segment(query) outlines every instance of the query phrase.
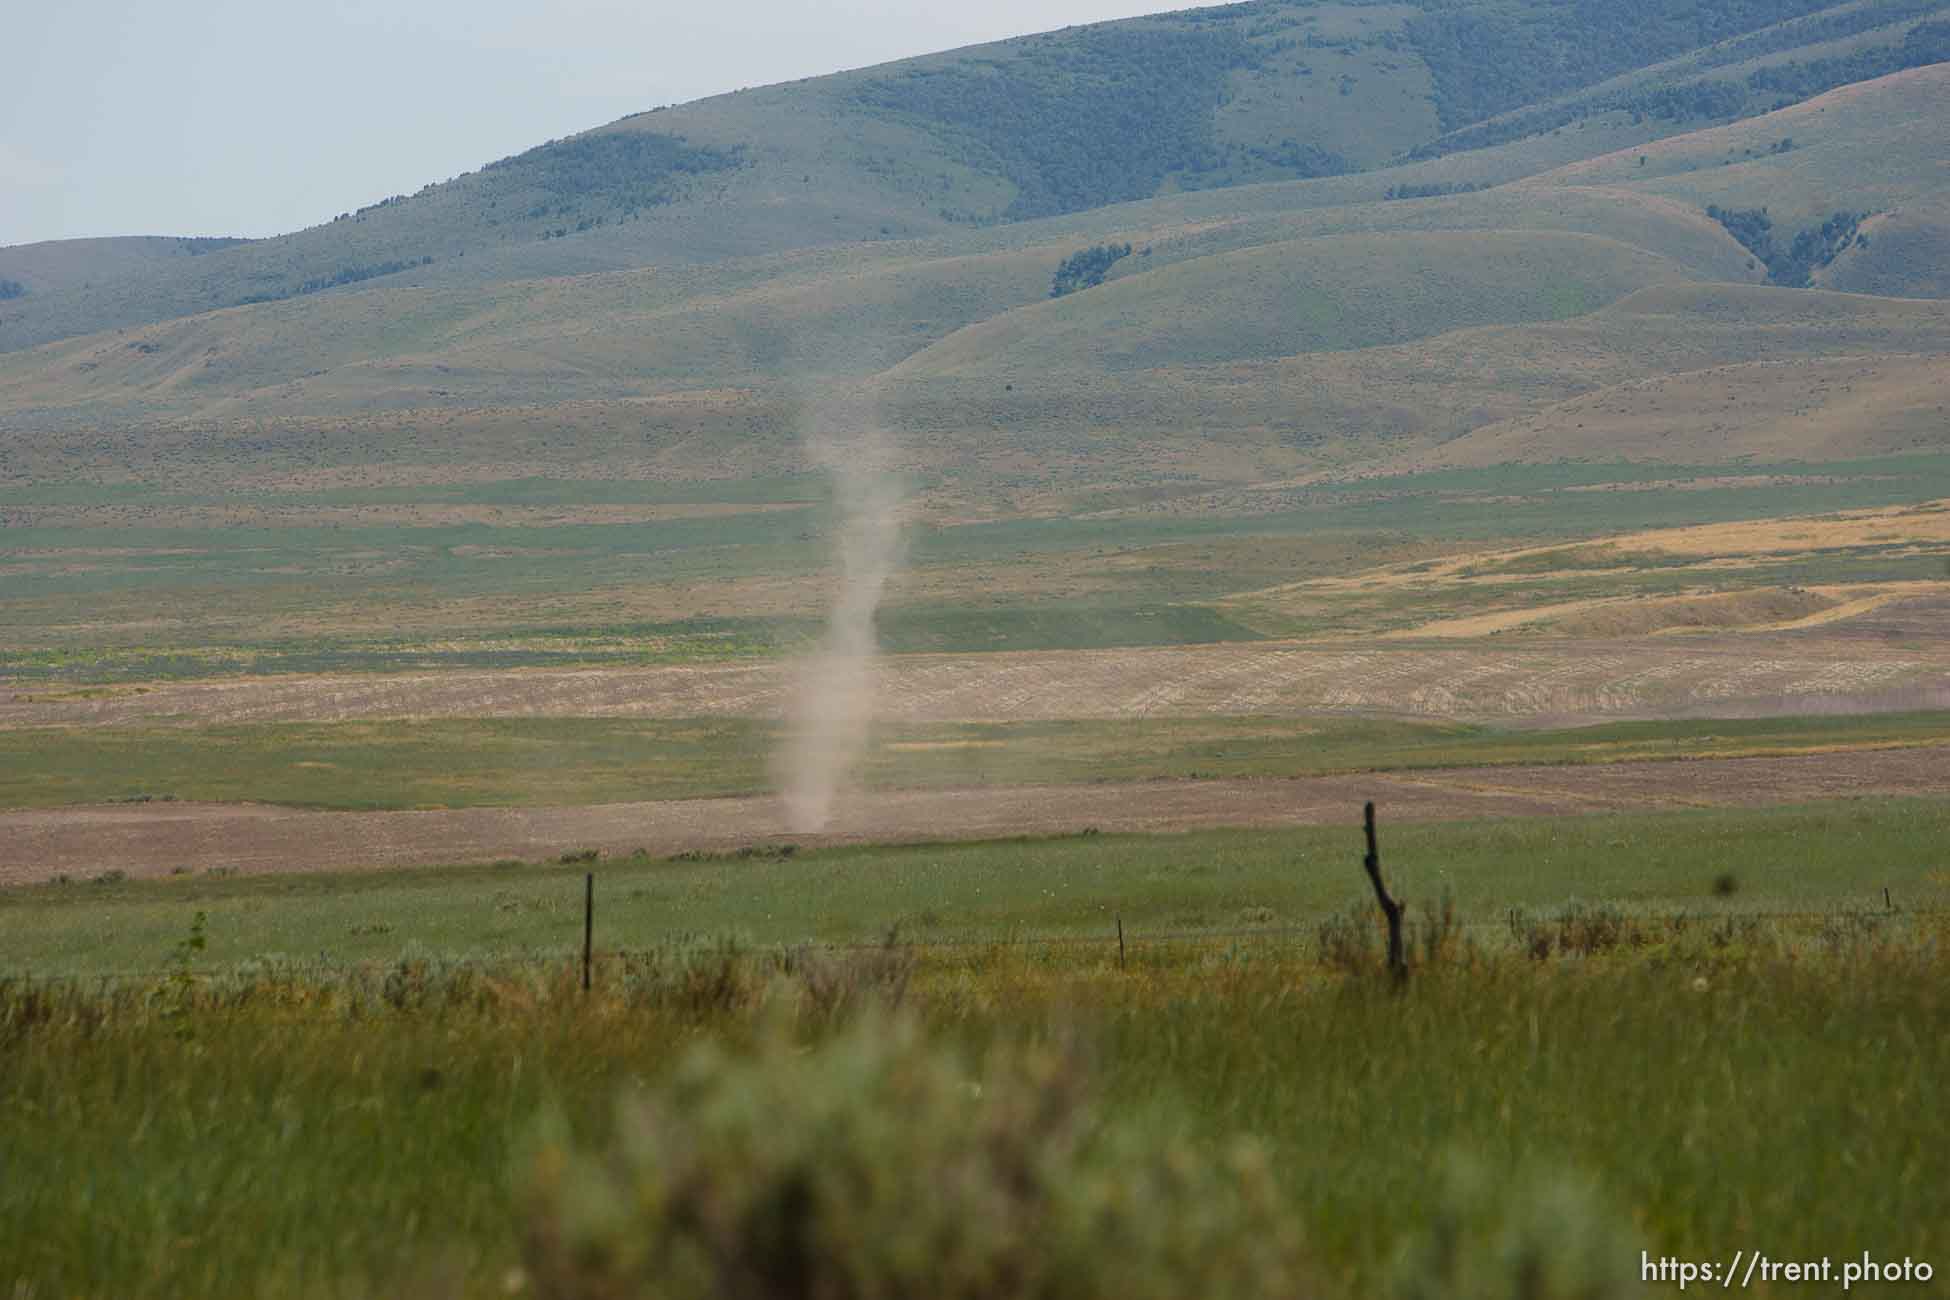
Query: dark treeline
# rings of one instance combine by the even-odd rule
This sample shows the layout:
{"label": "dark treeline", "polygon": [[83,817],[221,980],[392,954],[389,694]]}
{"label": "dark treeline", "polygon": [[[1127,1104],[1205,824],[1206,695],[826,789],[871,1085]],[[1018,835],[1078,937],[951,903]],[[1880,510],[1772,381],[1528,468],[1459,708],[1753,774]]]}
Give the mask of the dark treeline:
{"label": "dark treeline", "polygon": [[1640,0],[1626,5],[1614,0],[1519,0],[1494,8],[1461,0],[1423,0],[1424,13],[1408,22],[1409,40],[1431,69],[1441,127],[1447,132],[1529,103],[1565,94],[1606,78],[1710,44],[1830,7],[1831,0]]}
{"label": "dark treeline", "polygon": [[1770,281],[1789,287],[1808,287],[1814,271],[1826,266],[1855,243],[1866,240],[1858,234],[1860,221],[1868,214],[1837,212],[1820,225],[1801,230],[1784,246],[1776,240],[1773,221],[1766,208],[1750,209],[1726,209],[1709,205],[1707,215],[1718,222],[1768,269]]}
{"label": "dark treeline", "polygon": [[870,79],[853,92],[856,104],[907,117],[956,146],[976,166],[1000,172],[1016,185],[1019,194],[1002,215],[1011,221],[1058,214],[1152,196],[1167,177],[1178,176],[1187,189],[1236,167],[1293,178],[1347,171],[1346,161],[1324,150],[1289,140],[1277,148],[1224,146],[1214,139],[1213,120],[1231,72],[1262,67],[1268,52],[1208,15],[1205,21],[1174,26],[1086,28],[1037,39],[1009,57],[972,59]]}
{"label": "dark treeline", "polygon": [[673,201],[683,179],[733,169],[743,165],[742,150],[693,145],[676,136],[643,131],[608,131],[552,142],[488,165],[482,170],[498,188],[529,189],[547,195],[554,203],[544,202],[528,215],[573,211],[591,201],[621,210],[626,215]]}
{"label": "dark treeline", "polygon": [[1734,119],[1747,113],[1750,97],[1739,84],[1723,79],[1712,79],[1672,86],[1652,87],[1541,108],[1469,127],[1410,152],[1410,158],[1424,159],[1484,148],[1548,132],[1593,116],[1614,111],[1630,112],[1636,121],[1644,118],[1685,123]]}
{"label": "dark treeline", "polygon": [[1388,201],[1427,198],[1469,193],[1489,186],[1470,182],[1436,182],[1416,184],[1401,184],[1388,187],[1383,198]]}
{"label": "dark treeline", "polygon": [[[1550,131],[1606,112],[1625,111],[1636,117],[1682,122],[1731,120],[1777,109],[1843,85],[1950,59],[1950,22],[1929,22],[1912,27],[1904,39],[1835,58],[1791,62],[1757,70],[1741,81],[1714,78],[1603,95],[1517,112],[1498,120],[1464,127],[1412,152],[1411,157],[1426,158],[1491,146]],[[1827,16],[1774,31],[1757,33],[1747,42],[1735,42],[1701,61],[1701,66],[1718,66],[1734,60],[1729,51],[1736,46],[1747,49],[1746,58],[1807,42],[1871,29],[1944,8],[1945,0],[1891,0],[1887,5]],[[1539,39],[1512,36],[1517,49]]]}
{"label": "dark treeline", "polygon": [[1111,267],[1132,253],[1132,244],[1128,243],[1099,245],[1082,250],[1065,259],[1054,275],[1050,298],[1059,298],[1067,294],[1102,284]]}
{"label": "dark treeline", "polygon": [[432,264],[434,259],[430,254],[416,259],[394,260],[375,264],[343,267],[329,275],[308,278],[297,285],[282,292],[253,294],[239,300],[238,305],[274,302],[391,275]]}
{"label": "dark treeline", "polygon": [[188,237],[177,240],[178,251],[191,256],[198,256],[252,242],[251,239],[238,237]]}
{"label": "dark treeline", "polygon": [[1757,70],[1748,77],[1748,84],[1756,90],[1783,96],[1782,103],[1802,100],[1846,84],[1871,79],[1907,69],[1950,60],[1950,20],[1918,24],[1910,30],[1900,44],[1875,47],[1839,57],[1790,63]]}
{"label": "dark treeline", "polygon": [[1944,8],[1944,0],[1877,0],[1840,11],[1817,14],[1757,32],[1702,53],[1694,64],[1701,68],[1720,67],[1782,51],[1843,39],[1939,11]]}

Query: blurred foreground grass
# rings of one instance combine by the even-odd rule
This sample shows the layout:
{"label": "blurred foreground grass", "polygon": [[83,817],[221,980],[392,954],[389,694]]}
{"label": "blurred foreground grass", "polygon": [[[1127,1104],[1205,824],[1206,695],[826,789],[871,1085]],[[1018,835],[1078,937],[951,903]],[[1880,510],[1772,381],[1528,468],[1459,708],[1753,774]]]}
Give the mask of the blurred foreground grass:
{"label": "blurred foreground grass", "polygon": [[[484,964],[417,958],[365,969],[264,962],[196,976],[192,929],[156,979],[128,984],[0,982],[0,1283],[17,1295],[794,1295],[780,1277],[827,1285],[819,1294],[1098,1295],[1142,1264],[1152,1295],[1204,1276],[1210,1295],[1598,1297],[1641,1293],[1638,1250],[1708,1259],[1760,1244],[1782,1259],[1871,1252],[1946,1261],[1950,1114],[1934,1102],[1950,1056],[1950,933],[1942,918],[1844,913],[1798,939],[1774,925],[1625,917],[1591,928],[1539,960],[1434,925],[1417,938],[1418,970],[1399,994],[1379,974],[1372,925],[1331,917],[1303,942],[1151,944],[1122,967],[1103,944],[757,949],[719,940],[608,954],[589,996],[566,961]],[[1521,1191],[1541,1179],[1585,1187],[1578,1197]],[[1444,1190],[1457,1165],[1473,1171],[1473,1191]]]}

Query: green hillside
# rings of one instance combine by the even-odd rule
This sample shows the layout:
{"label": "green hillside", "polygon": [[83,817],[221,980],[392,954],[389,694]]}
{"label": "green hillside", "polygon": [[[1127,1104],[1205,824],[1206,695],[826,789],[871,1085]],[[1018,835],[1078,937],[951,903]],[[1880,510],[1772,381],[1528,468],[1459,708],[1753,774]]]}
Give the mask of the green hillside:
{"label": "green hillside", "polygon": [[21,289],[0,303],[0,350],[255,302],[319,298],[373,287],[478,285],[651,266],[701,265],[798,249],[944,236],[1177,194],[1367,173],[1400,162],[1514,143],[1523,157],[1396,177],[1361,193],[1418,193],[1513,176],[1802,100],[1827,89],[1950,56],[1950,0],[1649,0],[1626,9],[1592,0],[1427,0],[1390,4],[1261,0],[1031,36],[643,113],[279,238],[227,247],[161,241],[138,256],[128,247],[0,249],[0,278]]}
{"label": "green hillside", "polygon": [[[904,418],[956,434],[929,455],[937,469],[967,464],[965,433],[1002,426],[1042,429],[1045,449],[1092,429],[1304,425],[1329,442],[1380,428],[1445,436],[1521,413],[1529,364],[1488,378],[1464,368],[1452,389],[1404,345],[1485,327],[1569,322],[1659,284],[1762,284],[1771,274],[1718,211],[1771,212],[1782,241],[1838,212],[1868,215],[1815,279],[1832,288],[1852,274],[1883,295],[1928,294],[1938,263],[1927,255],[1927,230],[1950,193],[1944,65],[1892,75],[1759,118],[1563,163],[1559,135],[1374,173],[1186,192],[1054,218],[753,257],[535,279],[368,283],[63,341],[0,356],[0,426],[21,431],[137,429],[188,421],[326,428],[373,420],[347,447],[425,426],[499,428],[490,410],[685,398],[728,441],[791,424],[790,406],[830,382],[868,379]],[[1058,267],[1086,252],[1130,247],[1097,267],[1094,286],[1051,300]],[[1297,413],[1267,369],[1343,371]],[[693,443],[697,463],[721,464],[744,450]],[[1557,402],[1575,394],[1554,380],[1536,395]],[[1215,380],[1210,366],[1257,367]]]}
{"label": "green hillside", "polygon": [[1012,378],[1077,368],[1120,372],[1176,365],[1195,366],[1386,346],[1476,324],[1572,318],[1646,285],[1684,277],[1679,267],[1654,253],[1590,236],[1501,231],[1472,233],[1351,235],[1279,242],[1192,260],[1119,280],[1098,291],[1029,307],[960,332],[892,372],[897,379],[910,381],[980,372]]}

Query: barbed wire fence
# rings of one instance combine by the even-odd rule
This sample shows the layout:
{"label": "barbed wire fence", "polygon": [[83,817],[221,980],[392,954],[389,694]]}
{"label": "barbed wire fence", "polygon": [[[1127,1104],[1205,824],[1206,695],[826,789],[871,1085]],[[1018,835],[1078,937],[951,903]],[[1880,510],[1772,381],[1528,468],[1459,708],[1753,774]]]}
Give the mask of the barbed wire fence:
{"label": "barbed wire fence", "polygon": [[[889,924],[881,939],[823,940],[810,937],[749,944],[750,953],[780,953],[802,949],[828,953],[867,953],[898,949],[912,953],[1041,949],[1052,955],[1102,950],[1110,961],[1122,950],[1134,953],[1162,947],[1249,945],[1265,948],[1319,947],[1322,926],[1337,917],[1352,918],[1361,910],[1352,906],[1288,924],[1217,928],[1187,927],[1147,929],[1116,913],[1108,914],[1101,931],[1078,929],[911,936],[900,918]],[[0,972],[0,981],[77,984],[139,984],[185,973],[204,980],[233,974],[254,965],[348,976],[379,976],[412,960],[437,961],[450,970],[500,971],[552,967],[588,959],[598,971],[602,964],[736,938],[726,932],[675,930],[656,935],[632,936],[633,943],[586,949],[566,933],[562,947],[507,954],[460,956],[426,952],[354,960],[248,957],[229,963],[185,966],[162,960],[151,966],[45,973],[26,968]],[[1615,908],[1626,919],[1658,924],[1709,925],[1725,922],[1820,924],[1855,917],[1889,920],[1932,920],[1950,915],[1950,904],[1903,905],[1885,896],[1821,909],[1747,909],[1735,905],[1687,910],[1633,912]],[[1538,911],[1519,906],[1494,917],[1439,917],[1423,908],[1410,913],[1410,927],[1438,924],[1446,933],[1516,935],[1518,924],[1554,925],[1564,915],[1564,904]],[[1370,918],[1379,929],[1379,913]]]}

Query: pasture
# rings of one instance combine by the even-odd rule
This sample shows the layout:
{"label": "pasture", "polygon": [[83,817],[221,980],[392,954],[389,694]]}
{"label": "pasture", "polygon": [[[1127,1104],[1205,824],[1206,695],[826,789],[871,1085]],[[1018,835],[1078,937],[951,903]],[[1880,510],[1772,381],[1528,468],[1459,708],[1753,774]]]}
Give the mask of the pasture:
{"label": "pasture", "polygon": [[[98,684],[257,674],[632,665],[780,658],[815,637],[831,594],[825,575],[837,519],[825,484],[800,475],[716,482],[518,477],[454,484],[433,465],[406,467],[410,482],[320,486],[318,473],[293,469],[231,493],[144,481],[147,450],[130,450],[129,480],[93,484],[72,464],[34,471],[60,483],[0,491],[7,543],[0,568],[0,668],[14,683]],[[1748,461],[1737,469],[1667,462],[1445,469],[1234,488],[1129,460],[1117,482],[1053,487],[1018,507],[995,508],[996,481],[916,470],[900,569],[877,621],[887,651],[941,653],[1191,644],[1409,629],[1443,615],[1464,595],[1497,608],[1783,585],[1942,582],[1950,553],[1927,503],[1950,496],[1950,458],[1933,453],[1822,463]],[[1596,574],[1531,572],[1525,581],[1460,587],[1452,580],[1467,563],[1605,536],[1883,509],[1880,525],[1791,553],[1734,537],[1733,565],[1675,556],[1647,569],[1612,563]],[[234,438],[193,439],[156,472],[196,465],[231,480]],[[1425,590],[1404,585],[1399,573],[1417,564],[1446,565]],[[16,458],[33,464],[31,437]]]}
{"label": "pasture", "polygon": [[[593,1177],[642,1097],[717,1126],[740,1091],[776,1078],[787,1153],[849,1121],[835,1072],[918,1050],[1007,1097],[1008,1061],[1057,1050],[1088,1159],[1143,1185],[1150,1152],[1195,1182],[1212,1153],[1249,1141],[1311,1295],[1455,1294],[1458,1267],[1494,1288],[1499,1250],[1538,1251],[1562,1295],[1639,1295],[1639,1251],[1715,1259],[1750,1240],[1797,1259],[1858,1251],[1942,1261],[1950,1212],[1932,1161],[1950,1139],[1931,1081],[1949,1064],[1943,954],[1949,807],[1939,798],[1753,810],[1382,827],[1390,882],[1409,900],[1415,971],[1399,993],[1384,978],[1355,826],[1150,837],[1116,836],[330,875],[226,876],[39,886],[0,893],[7,977],[1,981],[0,1254],[15,1294],[550,1295],[612,1259],[621,1204],[555,1181]],[[594,991],[576,987],[582,875],[599,877]],[[891,1142],[959,1142],[965,1123],[1012,1123],[979,1107],[968,1120],[926,1109]],[[841,1235],[819,1267],[876,1270],[874,1240]],[[1203,1242],[1200,1267],[1230,1277],[1239,1243]],[[922,1035],[910,1048],[872,1010],[891,1003]],[[1450,1221],[1464,1259],[1421,1258]],[[685,1059],[696,1101],[669,1081]],[[559,1254],[558,1231],[596,1252]],[[818,1190],[808,1214],[843,1213]]]}

